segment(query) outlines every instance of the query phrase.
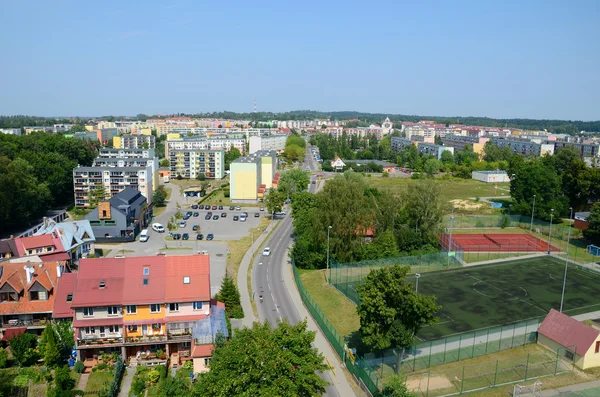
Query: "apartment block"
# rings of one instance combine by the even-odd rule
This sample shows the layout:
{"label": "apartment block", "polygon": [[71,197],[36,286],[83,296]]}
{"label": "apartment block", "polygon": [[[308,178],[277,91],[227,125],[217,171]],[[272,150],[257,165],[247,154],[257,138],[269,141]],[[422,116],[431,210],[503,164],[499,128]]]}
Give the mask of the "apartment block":
{"label": "apartment block", "polygon": [[86,208],[90,207],[90,200],[93,196],[93,191],[103,186],[104,187],[107,199],[112,197],[122,191],[129,186],[139,191],[148,201],[148,203],[152,203],[153,191],[153,174],[151,166],[123,166],[125,167],[102,165],[104,166],[97,166],[85,167],[79,166],[73,170],[73,175],[75,202],[75,206],[79,208]]}
{"label": "apartment block", "polygon": [[207,179],[222,179],[225,175],[225,152],[222,150],[185,150],[175,149],[170,151],[170,175],[175,178],[180,177],[190,179],[195,179],[200,174],[204,174]]}
{"label": "apartment block", "polygon": [[526,140],[512,139],[496,137],[492,137],[490,141],[500,148],[509,147],[513,153],[522,155],[526,157],[538,157],[543,156],[546,154],[554,155],[554,143],[550,144],[533,142]]}
{"label": "apartment block", "polygon": [[268,189],[275,187],[277,176],[277,162],[276,153],[273,149],[272,151],[258,151],[249,156],[239,158],[230,164],[230,175],[231,179],[230,190],[230,196],[232,200],[243,201],[256,201]]}
{"label": "apartment block", "polygon": [[20,128],[1,128],[0,131],[1,134],[13,135],[20,136],[22,135],[22,132]]}
{"label": "apartment block", "polygon": [[195,373],[208,371],[208,365],[217,333],[228,336],[223,303],[211,300],[209,255],[190,255],[186,256],[161,256],[118,258],[82,259],[75,283],[70,280],[59,284],[57,296],[62,297],[55,302],[55,312],[61,316],[72,315],[78,359],[84,360],[102,352],[114,352],[121,355],[126,362],[136,360],[138,365],[152,366],[167,363],[168,358],[172,364],[179,365],[192,359]]}
{"label": "apartment block", "polygon": [[153,148],[145,149],[125,149],[101,148],[98,156],[95,160],[93,165],[103,167],[151,167],[151,171],[153,187],[158,187],[159,183],[159,176],[158,172],[159,164],[158,157],[155,156],[155,151]]}
{"label": "apartment block", "polygon": [[401,152],[404,147],[406,147],[410,145],[417,145],[417,141],[412,141],[409,139],[398,137],[391,137],[390,141],[392,152],[397,153]]}
{"label": "apartment block", "polygon": [[170,159],[170,150],[221,150],[228,151],[235,147],[239,150],[242,154],[246,152],[246,140],[243,138],[227,138],[209,139],[199,136],[188,136],[182,137],[179,135],[174,136],[169,136],[167,141],[165,143],[165,157]]}
{"label": "apartment block", "polygon": [[54,130],[52,126],[27,126],[23,127],[24,131],[25,131],[25,135],[29,135],[33,132],[39,131],[48,133],[52,133]]}
{"label": "apartment block", "polygon": [[600,150],[600,145],[593,143],[583,143],[560,141],[555,141],[546,143],[550,144],[554,144],[555,151],[568,147],[573,148],[579,153],[581,157],[595,157],[599,156]]}
{"label": "apartment block", "polygon": [[258,135],[249,137],[249,154],[255,153],[259,151],[264,151],[275,150],[278,154],[284,151],[286,143],[288,136],[287,134],[274,134],[272,135],[268,135],[262,136]]}
{"label": "apartment block", "polygon": [[482,158],[485,145],[490,139],[486,137],[473,136],[469,136],[449,134],[441,138],[444,146],[449,147],[453,147],[455,151],[463,151],[466,145],[471,145],[474,152],[479,154],[480,158]]}
{"label": "apartment block", "polygon": [[113,137],[113,148],[124,149],[140,149],[155,148],[156,144],[156,138],[152,135],[122,135]]}
{"label": "apartment block", "polygon": [[417,147],[420,154],[427,154],[431,155],[439,160],[440,160],[444,151],[448,151],[453,154],[454,152],[454,147],[448,147],[431,143],[423,142],[418,142]]}

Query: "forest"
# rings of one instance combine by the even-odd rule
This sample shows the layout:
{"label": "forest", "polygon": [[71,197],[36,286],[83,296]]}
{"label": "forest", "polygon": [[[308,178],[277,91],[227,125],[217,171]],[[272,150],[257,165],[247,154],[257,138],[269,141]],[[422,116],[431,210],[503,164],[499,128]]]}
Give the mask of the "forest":
{"label": "forest", "polygon": [[0,233],[7,233],[11,231],[21,229],[40,219],[50,209],[68,207],[73,201],[73,190],[72,171],[77,165],[90,166],[97,154],[97,142],[68,138],[61,135],[51,135],[43,133],[34,133],[26,136],[17,136],[0,134]]}

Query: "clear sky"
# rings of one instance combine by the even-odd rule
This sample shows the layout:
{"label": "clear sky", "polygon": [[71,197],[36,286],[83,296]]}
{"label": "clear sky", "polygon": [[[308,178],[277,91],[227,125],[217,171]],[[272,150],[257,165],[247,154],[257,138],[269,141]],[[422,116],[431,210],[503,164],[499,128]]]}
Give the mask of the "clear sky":
{"label": "clear sky", "polygon": [[21,114],[51,116],[87,116],[219,111],[252,111],[254,97],[260,111],[283,111],[305,109],[328,111],[339,110],[444,116],[476,116],[600,120],[600,0],[570,0],[374,1],[332,0],[272,1],[250,0],[216,1],[54,1],[0,0],[0,114]]}

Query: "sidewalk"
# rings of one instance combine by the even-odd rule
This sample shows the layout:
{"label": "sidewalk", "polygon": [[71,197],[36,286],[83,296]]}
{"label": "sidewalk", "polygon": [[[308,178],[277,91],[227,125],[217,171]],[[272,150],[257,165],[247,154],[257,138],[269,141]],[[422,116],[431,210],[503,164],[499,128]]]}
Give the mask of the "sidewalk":
{"label": "sidewalk", "polygon": [[308,330],[316,331],[315,340],[313,344],[325,357],[330,365],[334,368],[328,372],[335,388],[340,396],[357,396],[345,375],[345,368],[342,367],[341,362],[329,343],[312,317],[304,305],[299,292],[296,286],[291,265],[292,264],[288,261],[283,272],[283,280],[293,303],[299,314],[300,318],[307,318]]}
{"label": "sidewalk", "polygon": [[117,397],[126,397],[128,396],[131,389],[133,378],[136,372],[137,366],[133,365],[128,365],[130,366],[126,367],[126,371],[127,371],[125,375],[122,379],[119,392]]}
{"label": "sidewalk", "polygon": [[87,387],[88,380],[90,373],[82,373],[77,386],[77,390],[80,390],[85,391],[86,385]]}
{"label": "sidewalk", "polygon": [[274,222],[270,222],[266,229],[266,232],[261,234],[247,251],[242,260],[238,271],[237,284],[239,289],[241,302],[244,313],[244,317],[242,320],[232,321],[232,327],[235,323],[235,328],[240,328],[244,326],[249,327],[257,320],[252,309],[251,298],[248,286],[248,273],[251,261],[254,254],[260,247],[271,231],[281,222],[277,220]]}

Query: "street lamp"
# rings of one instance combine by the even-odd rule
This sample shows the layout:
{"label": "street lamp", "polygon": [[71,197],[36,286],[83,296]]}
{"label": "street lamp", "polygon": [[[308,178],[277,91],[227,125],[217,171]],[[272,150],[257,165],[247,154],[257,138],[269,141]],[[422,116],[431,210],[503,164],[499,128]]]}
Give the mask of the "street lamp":
{"label": "street lamp", "polygon": [[419,279],[421,275],[418,273],[415,274],[416,282],[416,287],[415,292],[418,293],[418,291]]}
{"label": "street lamp", "polygon": [[551,235],[552,227],[552,223],[554,211],[554,209],[551,209],[550,224],[549,229],[548,246],[548,254],[550,254]]}
{"label": "street lamp", "polygon": [[565,269],[563,283],[561,298],[560,308],[560,312],[562,312],[563,308],[564,297],[566,285],[567,272],[568,268],[568,254],[570,239],[570,235],[572,226],[571,224],[571,220],[573,216],[573,209],[574,208],[570,207],[570,215],[569,222],[568,239],[566,248],[565,265]]}
{"label": "street lamp", "polygon": [[448,246],[448,260],[447,264],[449,267],[450,263],[450,259],[452,240],[453,223],[454,217],[454,206],[452,206],[451,222],[450,227],[450,232]]}
{"label": "street lamp", "polygon": [[327,254],[326,273],[327,283],[330,284],[330,274],[328,274],[330,271],[329,264],[329,260],[330,240],[330,231],[332,228],[331,224],[329,227],[328,225],[327,236]]}
{"label": "street lamp", "polygon": [[535,204],[536,196],[534,193],[533,198],[532,214],[531,217],[530,232],[532,232],[533,222],[534,214]]}

